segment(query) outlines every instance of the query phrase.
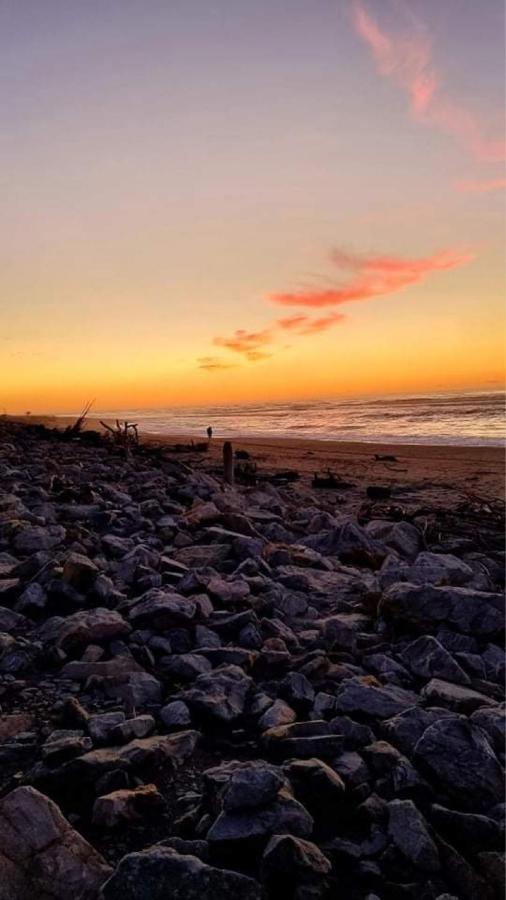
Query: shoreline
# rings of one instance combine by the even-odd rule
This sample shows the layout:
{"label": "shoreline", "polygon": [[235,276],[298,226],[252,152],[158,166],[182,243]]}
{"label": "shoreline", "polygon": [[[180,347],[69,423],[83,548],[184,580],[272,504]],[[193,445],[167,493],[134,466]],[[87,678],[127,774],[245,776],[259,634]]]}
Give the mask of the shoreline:
{"label": "shoreline", "polygon": [[[361,489],[366,483],[383,483],[403,492],[416,490],[428,493],[442,505],[473,496],[488,500],[503,499],[505,495],[505,470],[506,448],[486,445],[408,444],[385,442],[310,439],[305,437],[285,437],[223,436],[214,434],[207,453],[182,451],[183,456],[188,455],[199,468],[218,467],[221,463],[223,441],[230,440],[235,450],[245,450],[261,471],[276,472],[285,469],[296,469],[304,478],[330,470],[345,480],[352,480]],[[140,431],[140,443],[170,448],[190,442],[205,443],[205,435],[197,436],[189,434],[160,434]],[[63,428],[75,422],[75,417],[35,416],[6,416],[5,420]],[[103,430],[98,418],[88,417],[85,424],[85,430]],[[395,462],[377,461],[376,456],[395,456]]]}

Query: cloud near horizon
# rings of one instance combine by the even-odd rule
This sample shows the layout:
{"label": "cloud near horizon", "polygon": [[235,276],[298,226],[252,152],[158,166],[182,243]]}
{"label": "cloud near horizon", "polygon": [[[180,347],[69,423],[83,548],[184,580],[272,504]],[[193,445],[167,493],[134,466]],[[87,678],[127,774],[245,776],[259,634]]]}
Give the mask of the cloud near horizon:
{"label": "cloud near horizon", "polygon": [[198,368],[211,372],[215,371],[224,370],[237,367],[236,363],[225,362],[218,357],[208,356],[207,356],[197,358]]}
{"label": "cloud near horizon", "polygon": [[506,146],[504,141],[490,140],[484,136],[482,126],[470,111],[444,94],[441,85],[441,78],[433,59],[431,36],[426,28],[420,24],[412,26],[406,33],[393,35],[382,29],[370,13],[362,0],[352,0],[352,20],[355,31],[369,47],[379,73],[395,83],[408,94],[410,110],[414,118],[426,126],[433,127],[451,136],[468,150],[476,159],[487,162],[502,162],[506,157]]}
{"label": "cloud near horizon", "polygon": [[[427,257],[417,258],[359,254],[335,247],[330,254],[331,261],[339,268],[351,272],[351,277],[344,285],[273,294],[266,299],[277,305],[318,309],[351,302],[364,301],[398,292],[408,287],[421,283],[432,273],[453,270],[475,259],[475,254],[470,251],[443,249]],[[263,329],[249,332],[239,328],[229,337],[218,336],[213,339],[214,345],[242,355],[249,362],[261,361],[272,357],[273,344],[279,334],[287,332],[299,336],[312,335],[323,332],[345,321],[348,317],[341,312],[333,311],[319,317],[300,312],[274,320]],[[226,364],[218,364],[214,357],[205,357],[200,360],[202,368],[212,371],[218,368],[226,368]]]}

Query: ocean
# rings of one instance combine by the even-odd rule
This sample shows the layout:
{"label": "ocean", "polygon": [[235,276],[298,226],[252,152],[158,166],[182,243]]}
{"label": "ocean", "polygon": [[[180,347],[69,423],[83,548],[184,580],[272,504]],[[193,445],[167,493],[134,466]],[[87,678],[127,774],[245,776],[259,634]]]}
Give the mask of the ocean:
{"label": "ocean", "polygon": [[277,437],[378,442],[461,445],[501,446],[505,444],[505,392],[490,392],[426,393],[422,395],[313,400],[154,409],[93,410],[92,415],[104,418],[118,418],[138,422],[140,432],[193,436],[204,440],[207,426],[212,426],[214,437]]}

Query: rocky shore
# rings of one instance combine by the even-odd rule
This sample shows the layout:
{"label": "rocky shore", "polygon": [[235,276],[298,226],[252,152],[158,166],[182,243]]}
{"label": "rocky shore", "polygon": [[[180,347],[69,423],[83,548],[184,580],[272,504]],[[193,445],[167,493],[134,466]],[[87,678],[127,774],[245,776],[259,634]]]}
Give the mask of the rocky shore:
{"label": "rocky shore", "polygon": [[265,478],[252,486],[225,486],[217,468],[162,448],[141,447],[127,454],[102,439],[65,440],[15,422],[0,422],[0,900],[228,900],[331,900],[437,900],[493,900],[504,895],[504,786],[504,525],[501,504],[476,501],[451,506],[428,504],[420,492],[360,483],[319,491],[306,476],[292,483]]}

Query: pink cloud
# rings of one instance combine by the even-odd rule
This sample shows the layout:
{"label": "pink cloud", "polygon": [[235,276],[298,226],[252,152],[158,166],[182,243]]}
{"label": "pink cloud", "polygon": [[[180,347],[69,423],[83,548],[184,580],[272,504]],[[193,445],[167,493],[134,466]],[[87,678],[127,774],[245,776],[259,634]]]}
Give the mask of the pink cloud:
{"label": "pink cloud", "polygon": [[380,74],[394,82],[408,94],[411,113],[419,121],[428,126],[434,127],[450,135],[469,150],[478,159],[491,162],[504,160],[506,152],[505,143],[501,141],[491,141],[484,137],[481,125],[469,110],[445,95],[441,87],[441,78],[434,65],[430,34],[421,25],[411,29],[408,33],[392,35],[383,30],[368,11],[362,0],[353,0],[353,25],[358,34],[369,47]]}
{"label": "pink cloud", "polygon": [[274,294],[269,298],[274,303],[285,306],[299,306],[317,308],[340,305],[344,303],[362,301],[397,292],[407,287],[420,283],[432,272],[451,270],[469,262],[475,257],[473,253],[442,250],[426,258],[410,259],[388,256],[364,256],[337,249],[332,252],[332,260],[341,268],[349,269],[354,274],[348,282],[341,286]]}
{"label": "pink cloud", "polygon": [[506,187],[506,178],[495,178],[497,179],[481,180],[459,181],[455,183],[455,186],[458,191],[466,193],[487,193],[502,190]]}

